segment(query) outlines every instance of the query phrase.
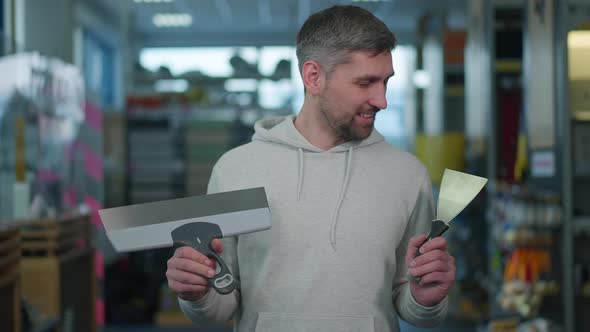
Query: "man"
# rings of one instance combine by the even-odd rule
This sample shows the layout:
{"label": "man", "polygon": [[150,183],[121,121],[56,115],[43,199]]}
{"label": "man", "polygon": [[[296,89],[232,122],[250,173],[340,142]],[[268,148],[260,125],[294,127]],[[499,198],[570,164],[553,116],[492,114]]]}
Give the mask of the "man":
{"label": "man", "polygon": [[[394,74],[391,51],[395,46],[395,37],[383,23],[366,10],[352,6],[336,6],[310,16],[297,35],[297,56],[305,90],[305,99],[299,115],[263,120],[256,123],[253,141],[226,153],[214,167],[209,186],[209,193],[263,186],[266,190],[272,217],[271,230],[215,241],[211,246],[222,255],[241,284],[241,288],[228,295],[221,295],[208,287],[207,279],[214,273],[215,263],[188,246],[179,248],[168,262],[167,276],[171,289],[177,292],[182,311],[195,322],[222,322],[234,318],[236,331],[399,331],[398,316],[416,326],[430,327],[439,324],[446,316],[448,292],[455,279],[454,259],[448,254],[446,241],[440,237],[427,242],[420,248],[421,255],[415,258],[417,250],[425,240],[434,212],[430,181],[426,170],[413,156],[389,145],[373,127],[376,113],[386,107],[385,91],[388,79]],[[407,275],[421,276],[420,282],[408,282]]]}

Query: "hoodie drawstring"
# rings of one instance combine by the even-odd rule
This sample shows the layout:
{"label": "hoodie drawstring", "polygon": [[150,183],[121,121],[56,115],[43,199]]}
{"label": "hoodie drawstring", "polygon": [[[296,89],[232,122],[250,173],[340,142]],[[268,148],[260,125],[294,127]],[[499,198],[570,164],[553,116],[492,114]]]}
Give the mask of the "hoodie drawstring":
{"label": "hoodie drawstring", "polygon": [[298,148],[298,163],[299,165],[298,170],[298,174],[297,195],[297,201],[300,201],[300,199],[302,188],[304,175],[303,172],[304,172],[303,161],[304,156],[303,155],[303,150],[302,148]]}
{"label": "hoodie drawstring", "polygon": [[336,207],[332,216],[332,224],[331,228],[330,241],[333,249],[336,250],[336,232],[338,217],[346,191],[348,184],[350,176],[351,170],[350,172],[352,157],[353,149],[351,145],[348,151],[344,179],[342,183],[340,192],[339,193]]}
{"label": "hoodie drawstring", "polygon": [[[353,149],[352,145],[348,150],[346,158],[346,162],[344,178],[342,183],[338,197],[336,206],[334,211],[332,215],[331,221],[330,242],[333,249],[336,250],[336,231],[338,220],[339,213],[341,208],[348,185],[350,177]],[[300,201],[301,194],[303,185],[304,173],[304,156],[302,148],[298,148],[298,172],[297,195],[297,201]]]}

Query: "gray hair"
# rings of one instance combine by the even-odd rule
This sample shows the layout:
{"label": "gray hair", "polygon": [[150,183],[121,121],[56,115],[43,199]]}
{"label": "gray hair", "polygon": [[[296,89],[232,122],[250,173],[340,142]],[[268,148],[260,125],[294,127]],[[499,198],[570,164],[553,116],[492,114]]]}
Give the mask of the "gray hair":
{"label": "gray hair", "polygon": [[297,35],[296,52],[300,73],[304,62],[311,60],[317,61],[329,75],[336,65],[350,62],[350,54],[355,51],[369,51],[373,56],[386,51],[391,51],[396,45],[396,37],[384,23],[367,10],[356,6],[348,5],[346,6],[334,6],[311,15],[304,23]]}

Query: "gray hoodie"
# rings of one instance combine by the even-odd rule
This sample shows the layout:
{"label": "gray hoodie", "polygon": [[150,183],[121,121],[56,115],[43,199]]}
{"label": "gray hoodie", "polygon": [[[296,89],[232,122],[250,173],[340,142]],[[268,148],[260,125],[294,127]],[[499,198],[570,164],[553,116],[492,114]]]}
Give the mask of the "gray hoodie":
{"label": "gray hoodie", "polygon": [[410,237],[428,232],[434,213],[430,179],[423,165],[411,155],[388,144],[376,130],[365,140],[344,143],[326,151],[319,149],[307,141],[294,126],[294,116],[262,120],[256,123],[253,142],[234,149],[223,155],[213,169],[209,185],[209,193],[263,186],[266,191],[272,218],[272,229],[224,240],[225,250],[222,256],[240,282],[241,290],[223,296],[211,290],[200,300],[191,302],[179,299],[182,311],[196,323],[221,323],[233,318],[236,331],[317,331],[321,332],[350,331],[399,331],[398,316],[413,325],[425,327],[435,326],[446,317],[447,299],[433,307],[425,307],[417,303],[411,295],[406,277],[405,254]]}

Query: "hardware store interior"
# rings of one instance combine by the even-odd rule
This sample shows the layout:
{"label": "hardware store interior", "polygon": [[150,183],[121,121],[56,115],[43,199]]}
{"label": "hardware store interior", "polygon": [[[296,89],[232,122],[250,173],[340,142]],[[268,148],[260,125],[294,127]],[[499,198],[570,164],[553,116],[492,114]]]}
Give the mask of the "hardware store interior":
{"label": "hardware store interior", "polygon": [[[398,43],[391,53],[396,74],[386,84],[387,107],[377,114],[373,125],[388,143],[415,156],[428,169],[435,199],[440,192],[445,168],[487,178],[487,185],[453,220],[444,237],[456,265],[455,281],[449,293],[447,318],[431,331],[590,331],[590,322],[582,316],[590,312],[590,203],[590,145],[590,0],[577,0],[163,0],[2,0],[0,8],[0,313],[0,331],[106,331],[233,331],[234,320],[219,324],[194,323],[184,315],[167,279],[167,263],[174,253],[174,245],[128,251],[114,250],[98,210],[207,194],[212,168],[225,152],[251,141],[256,120],[298,114],[306,97],[295,51],[296,34],[310,15],[334,5],[355,5],[369,10],[395,34]],[[400,320],[400,331],[427,331]]]}

